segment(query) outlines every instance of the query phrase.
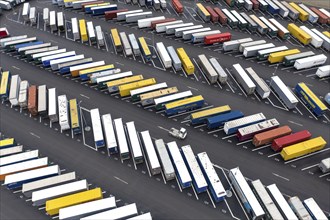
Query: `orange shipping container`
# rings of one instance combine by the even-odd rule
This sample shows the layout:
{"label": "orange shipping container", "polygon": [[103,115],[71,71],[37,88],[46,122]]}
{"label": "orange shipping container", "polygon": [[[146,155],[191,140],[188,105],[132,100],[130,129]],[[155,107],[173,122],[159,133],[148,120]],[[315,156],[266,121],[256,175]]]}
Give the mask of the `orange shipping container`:
{"label": "orange shipping container", "polygon": [[267,144],[270,144],[274,139],[287,135],[291,134],[292,132],[291,128],[288,126],[281,126],[281,127],[257,134],[255,135],[253,139],[253,143],[256,147],[259,146]]}
{"label": "orange shipping container", "polygon": [[34,85],[33,85],[29,87],[28,92],[28,111],[32,114],[30,115],[36,116],[38,114],[37,105],[37,87]]}

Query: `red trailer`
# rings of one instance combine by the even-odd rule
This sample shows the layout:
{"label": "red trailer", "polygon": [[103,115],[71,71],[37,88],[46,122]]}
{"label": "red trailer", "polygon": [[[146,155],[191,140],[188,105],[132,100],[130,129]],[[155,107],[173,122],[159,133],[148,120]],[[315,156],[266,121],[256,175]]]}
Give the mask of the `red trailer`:
{"label": "red trailer", "polygon": [[167,19],[152,21],[151,24],[151,28],[154,29],[155,29],[157,24],[165,23],[174,21],[177,19],[173,18],[165,18]]}
{"label": "red trailer", "polygon": [[121,12],[125,12],[129,10],[127,9],[117,9],[119,10],[107,11],[105,13],[105,18],[106,20],[110,20],[116,18],[117,18],[117,13]]}
{"label": "red trailer", "polygon": [[314,7],[309,8],[316,14],[319,16],[318,21],[318,23],[323,24],[327,24],[328,20],[328,17],[318,9]]}
{"label": "red trailer", "polygon": [[215,7],[214,10],[219,16],[219,22],[223,25],[227,24],[227,20],[228,20],[227,16],[223,13],[221,9],[217,7]]}
{"label": "red trailer", "polygon": [[219,18],[219,15],[213,10],[214,9],[209,6],[204,7],[206,8],[206,10],[210,13],[211,17],[211,21],[214,22],[218,22]]}
{"label": "red trailer", "polygon": [[220,43],[231,40],[231,34],[228,32],[224,33],[216,34],[205,36],[204,40],[204,44],[209,45],[209,44]]}
{"label": "red trailer", "polygon": [[311,138],[311,134],[308,130],[304,130],[292,134],[275,139],[272,143],[271,147],[274,151],[278,152],[280,151],[284,148],[291,145],[296,144],[300,142],[305,141]]}
{"label": "red trailer", "polygon": [[8,32],[7,28],[0,28],[0,38],[5,38],[9,36],[9,32]]}
{"label": "red trailer", "polygon": [[91,5],[104,3],[104,1],[94,1],[92,2],[83,3],[82,6],[82,10],[85,11],[85,6]]}
{"label": "red trailer", "polygon": [[37,102],[37,87],[34,85],[33,85],[29,87],[28,92],[28,111],[32,114],[30,115],[36,116],[38,114],[37,105],[38,107]]}
{"label": "red trailer", "polygon": [[259,4],[260,4],[258,0],[251,0],[252,4],[253,4],[253,8],[254,10],[258,10],[259,8]]}
{"label": "red trailer", "polygon": [[183,6],[179,0],[172,0],[172,5],[174,9],[175,9],[177,13],[183,13]]}

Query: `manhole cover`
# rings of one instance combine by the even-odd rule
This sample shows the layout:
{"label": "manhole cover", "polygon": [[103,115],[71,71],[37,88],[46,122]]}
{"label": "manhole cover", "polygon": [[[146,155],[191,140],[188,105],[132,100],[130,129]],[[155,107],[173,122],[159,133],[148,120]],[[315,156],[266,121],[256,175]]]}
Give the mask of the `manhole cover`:
{"label": "manhole cover", "polygon": [[91,128],[90,126],[86,126],[85,129],[86,132],[88,132],[92,129]]}

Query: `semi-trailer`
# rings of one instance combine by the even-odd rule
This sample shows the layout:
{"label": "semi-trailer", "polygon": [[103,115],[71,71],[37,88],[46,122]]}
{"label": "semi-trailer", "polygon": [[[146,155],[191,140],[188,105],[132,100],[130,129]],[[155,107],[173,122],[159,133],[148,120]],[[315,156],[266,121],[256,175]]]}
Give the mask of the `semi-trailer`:
{"label": "semi-trailer", "polygon": [[300,42],[304,45],[308,45],[312,40],[311,36],[308,34],[303,30],[293,23],[289,23],[287,28],[288,30],[291,34],[294,37]]}
{"label": "semi-trailer", "polygon": [[40,117],[44,117],[47,116],[47,89],[46,85],[42,85],[38,86],[38,114]]}
{"label": "semi-trailer", "polygon": [[296,3],[292,2],[288,4],[290,5],[290,6],[296,10],[299,14],[298,18],[303,22],[308,20],[309,16],[307,12],[297,5]]}
{"label": "semi-trailer", "polygon": [[224,125],[224,131],[228,136],[237,132],[239,128],[245,127],[250,125],[264,121],[267,118],[262,114],[264,113],[258,113],[256,114],[255,114],[247,116],[226,122]]}
{"label": "semi-trailer", "polygon": [[270,86],[284,103],[285,104],[287,108],[291,109],[295,108],[298,103],[298,101],[296,97],[294,96],[292,92],[284,83],[278,76],[272,76],[271,79]]}
{"label": "semi-trailer", "polygon": [[255,21],[252,20],[251,17],[249,17],[246,13],[242,12],[241,11],[240,15],[242,18],[246,20],[248,24],[247,26],[248,30],[252,32],[253,33],[257,31],[258,26],[255,22]]}
{"label": "semi-trailer", "polygon": [[207,128],[209,129],[213,129],[218,128],[222,126],[227,122],[233,120],[244,117],[244,115],[242,112],[235,110],[233,110],[233,111],[219,115],[208,118],[207,119]]}
{"label": "semi-trailer", "polygon": [[257,56],[258,52],[259,51],[265,49],[267,49],[275,47],[276,46],[272,43],[268,43],[266,44],[256,45],[254,46],[246,47],[243,52],[244,57],[247,58]]}
{"label": "semi-trailer", "polygon": [[29,11],[29,19],[28,19],[32,25],[35,25],[37,21],[36,14],[37,16],[36,11],[36,7],[31,7]]}
{"label": "semi-trailer", "polygon": [[182,23],[178,24],[170,25],[165,26],[165,32],[168,36],[169,35],[175,34],[175,29],[186,27],[192,26],[195,24],[191,23]]}
{"label": "semi-trailer", "polygon": [[68,51],[70,52],[61,53],[48,56],[41,57],[41,62],[44,67],[50,67],[50,62],[53,60],[60,59],[68,57],[74,56],[76,55],[75,51]]}
{"label": "semi-trailer", "polygon": [[316,29],[310,29],[323,40],[323,42],[322,46],[325,50],[330,51],[330,38],[325,35]]}
{"label": "semi-trailer", "polygon": [[9,37],[1,39],[0,40],[0,46],[3,47],[5,46],[3,45],[7,42],[19,40],[28,38],[27,37],[27,35],[22,35],[20,36]]}
{"label": "semi-trailer", "polygon": [[330,65],[324,65],[326,66],[322,66],[317,69],[316,74],[319,78],[322,78],[330,76]]}
{"label": "semi-trailer", "polygon": [[264,145],[270,144],[276,139],[285,136],[290,135],[292,131],[290,127],[288,126],[283,126],[267,131],[257,134],[253,137],[253,145],[256,147]]}
{"label": "semi-trailer", "polygon": [[176,12],[179,14],[183,13],[183,9],[184,11],[183,6],[180,1],[181,0],[172,0],[171,3],[172,1],[172,5]]}
{"label": "semi-trailer", "polygon": [[136,56],[140,56],[141,54],[141,53],[138,43],[134,34],[129,34],[128,36],[132,49],[134,55]]}
{"label": "semi-trailer", "polygon": [[106,144],[107,149],[108,151],[108,155],[110,156],[112,154],[118,153],[118,146],[115,134],[114,127],[111,115],[109,114],[104,114],[106,115],[102,115],[101,117],[103,128]]}
{"label": "semi-trailer", "polygon": [[93,134],[95,146],[97,148],[104,147],[105,145],[105,143],[103,133],[100,116],[99,109],[97,108],[90,110],[92,127],[93,131]]}
{"label": "semi-trailer", "polygon": [[156,42],[156,48],[158,53],[165,68],[171,68],[172,66],[172,60],[167,50],[166,49],[166,48],[162,42],[158,42],[157,44]]}
{"label": "semi-trailer", "polygon": [[117,13],[123,12],[127,12],[129,10],[127,9],[116,9],[118,10],[106,11],[105,10],[104,16],[105,14],[105,19],[108,20],[109,20],[117,18]]}
{"label": "semi-trailer", "polygon": [[6,166],[23,162],[31,160],[37,159],[39,155],[39,150],[32,150],[27,152],[19,153],[14,155],[8,156],[1,158],[0,165],[0,167],[2,167]]}
{"label": "semi-trailer", "polygon": [[299,54],[300,52],[300,50],[296,49],[290,49],[292,50],[288,50],[272,53],[268,56],[268,62],[272,64],[277,63],[283,63],[285,57],[296,54]]}
{"label": "semi-trailer", "polygon": [[198,63],[201,68],[201,69],[204,73],[211,84],[216,83],[218,79],[218,74],[213,67],[207,58],[204,54],[200,54],[202,55],[198,55]]}
{"label": "semi-trailer", "polygon": [[204,105],[204,99],[201,95],[197,95],[199,96],[196,96],[180,100],[179,100],[165,104],[165,111],[166,115],[172,115],[176,114],[193,110],[200,108]]}
{"label": "semi-trailer", "polygon": [[211,31],[211,28],[207,27],[202,27],[204,28],[200,28],[191,30],[184,31],[182,32],[182,36],[183,40],[191,40],[192,38],[192,34],[196,33],[200,33],[204,32]]}
{"label": "semi-trailer", "polygon": [[218,14],[219,18],[219,22],[223,25],[227,24],[228,19],[226,15],[224,14],[220,8],[216,7],[214,8],[213,8],[216,14]]}
{"label": "semi-trailer", "polygon": [[283,62],[285,66],[293,66],[296,60],[312,56],[316,55],[315,54],[315,53],[311,51],[306,51],[308,52],[304,52],[296,54],[288,55],[284,57],[284,62]]}
{"label": "semi-trailer", "polygon": [[117,68],[115,69],[114,69],[103,71],[96,72],[89,75],[89,81],[87,81],[91,84],[93,84],[97,83],[97,79],[98,79],[108,76],[115,74],[117,74],[121,72],[121,69]]}
{"label": "semi-trailer", "polygon": [[330,158],[328,158],[321,160],[321,161],[318,166],[322,172],[322,173],[326,173],[330,171]]}
{"label": "semi-trailer", "polygon": [[248,74],[250,75],[251,79],[254,83],[256,85],[256,89],[255,90],[259,96],[263,99],[268,98],[270,94],[270,89],[269,87],[263,79],[259,77],[257,73],[250,67],[245,69]]}
{"label": "semi-trailer", "polygon": [[184,22],[181,20],[176,20],[174,21],[167,22],[161,23],[157,23],[155,27],[155,29],[157,33],[161,33],[166,31],[166,26],[174,25],[178,24],[182,24]]}
{"label": "semi-trailer", "polygon": [[324,103],[319,99],[317,95],[315,95],[313,91],[304,83],[298,83],[295,87],[295,91],[297,95],[311,110],[317,117],[323,116],[324,114],[328,109]]}
{"label": "semi-trailer", "polygon": [[73,61],[68,62],[60,64],[58,66],[60,74],[64,75],[65,74],[69,74],[70,72],[70,67],[79,66],[77,65],[86,64],[93,62],[93,58],[84,58],[84,59]]}
{"label": "semi-trailer", "polygon": [[63,12],[57,12],[57,26],[59,31],[61,32],[65,31],[64,17]]}
{"label": "semi-trailer", "polygon": [[25,52],[28,51],[37,49],[42,48],[46,48],[51,46],[51,43],[43,43],[39,44],[31,44],[21,47],[18,48],[17,51],[22,57],[25,57]]}
{"label": "semi-trailer", "polygon": [[116,74],[111,74],[107,76],[97,78],[95,83],[97,84],[99,89],[105,89],[109,86],[107,84],[108,82],[123,78],[128,77],[134,76],[132,75],[134,74],[130,71],[126,72],[124,72]]}
{"label": "semi-trailer", "polygon": [[260,50],[257,52],[257,60],[267,60],[270,54],[282,51],[284,51],[288,50],[288,47],[284,46],[278,46],[280,47],[276,47]]}
{"label": "semi-trailer", "polygon": [[327,24],[328,20],[328,17],[324,14],[318,9],[314,7],[310,7],[310,10],[314,12],[318,17],[318,18],[317,22],[322,25],[325,24]]}
{"label": "semi-trailer", "polygon": [[280,137],[273,140],[272,143],[271,147],[274,151],[278,152],[282,150],[284,148],[291,145],[297,144],[297,143],[305,141],[311,138],[312,135],[311,134],[308,130],[303,130],[301,131]]}
{"label": "semi-trailer", "polygon": [[118,88],[120,96],[123,97],[129,96],[131,91],[137,89],[149,86],[156,84],[156,82],[155,78],[149,78],[151,79],[146,79],[135,82],[123,84],[124,85],[119,85]]}
{"label": "semi-trailer", "polygon": [[280,38],[285,40],[290,38],[290,32],[281,24],[275,19],[270,17],[269,22],[275,26],[278,30],[277,34]]}
{"label": "semi-trailer", "polygon": [[37,90],[37,86],[33,85],[29,87],[28,92],[28,110],[32,116],[36,116],[38,113],[38,106],[37,101],[38,103],[37,95],[38,91]]}
{"label": "semi-trailer", "polygon": [[167,50],[172,60],[172,64],[174,69],[177,71],[183,70],[182,69],[182,63],[175,50],[173,46],[169,46],[168,45]]}
{"label": "semi-trailer", "polygon": [[142,106],[146,106],[154,104],[154,100],[157,98],[164,96],[170,95],[178,92],[178,91],[177,87],[171,87],[169,88],[160,90],[143,94],[140,97],[140,102]]}
{"label": "semi-trailer", "polygon": [[190,114],[190,120],[192,125],[196,125],[203,124],[207,123],[207,118],[208,118],[222,114],[227,113],[231,111],[231,108],[227,105],[223,106],[215,107],[212,108],[196,112]]}
{"label": "semi-trailer", "polygon": [[308,21],[312,23],[313,24],[317,23],[317,22],[319,18],[319,16],[313,12],[310,8],[305,5],[301,3],[300,5],[299,3],[299,7],[303,9],[308,15]]}
{"label": "semi-trailer", "polygon": [[203,25],[194,25],[192,26],[184,27],[176,28],[175,31],[175,36],[178,37],[182,37],[184,31],[188,31],[192,30],[199,29],[203,28]]}
{"label": "semi-trailer", "polygon": [[152,21],[150,27],[151,29],[155,29],[157,24],[159,24],[171,22],[177,20],[174,18],[167,18],[160,20]]}
{"label": "semi-trailer", "polygon": [[53,123],[58,121],[57,107],[57,103],[56,88],[50,88],[48,91],[48,116],[51,122]]}
{"label": "semi-trailer", "polygon": [[19,146],[14,146],[6,148],[1,148],[0,151],[0,157],[12,155],[19,153],[23,151],[23,146],[21,145]]}
{"label": "semi-trailer", "polygon": [[126,23],[131,23],[136,22],[140,19],[142,19],[147,18],[152,16],[152,12],[150,11],[148,12],[144,12],[133,14],[127,14],[125,17]]}
{"label": "semi-trailer", "polygon": [[59,96],[58,97],[58,106],[59,122],[61,130],[62,131],[70,129],[70,123],[69,112],[68,101],[66,95],[61,95]]}
{"label": "semi-trailer", "polygon": [[204,44],[207,45],[218,43],[221,43],[231,40],[231,34],[228,32],[225,33],[215,34],[205,36],[204,40]]}
{"label": "semi-trailer", "polygon": [[28,81],[24,80],[25,81],[21,81],[20,84],[19,88],[20,88],[19,94],[18,103],[20,107],[20,108],[24,109],[27,108],[28,104],[28,89],[29,85]]}
{"label": "semi-trailer", "polygon": [[285,161],[289,160],[302,156],[318,151],[322,149],[326,146],[327,142],[320,136],[303,142],[288,146],[283,149],[280,154]]}
{"label": "semi-trailer", "polygon": [[238,50],[240,45],[244,43],[251,42],[254,40],[251,38],[245,38],[241,39],[228,41],[223,43],[223,49],[225,52],[230,51]]}
{"label": "semi-trailer", "polygon": [[289,10],[281,3],[277,0],[272,0],[275,5],[277,5],[277,6],[279,9],[279,14],[284,18],[288,17],[289,13]]}
{"label": "semi-trailer", "polygon": [[23,21],[29,21],[29,15],[30,7],[30,3],[27,2],[23,4],[22,15],[23,19],[25,20]]}
{"label": "semi-trailer", "polygon": [[175,172],[167,150],[164,142],[163,139],[158,139],[156,140],[155,141],[155,146],[160,162],[163,169],[163,172],[166,180],[169,181],[175,178]]}
{"label": "semi-trailer", "polygon": [[124,21],[126,19],[126,15],[140,13],[144,12],[143,11],[142,9],[137,9],[139,10],[132,10],[128,11],[120,12],[117,13],[117,21]]}
{"label": "semi-trailer", "polygon": [[233,65],[233,75],[238,82],[243,88],[247,95],[253,94],[256,88],[256,86],[251,79],[247,74],[240,64],[239,65],[238,63]]}
{"label": "semi-trailer", "polygon": [[126,56],[131,56],[132,54],[132,48],[127,37],[126,33],[124,32],[120,32],[119,34],[123,47],[124,53],[125,51]]}
{"label": "semi-trailer", "polygon": [[77,55],[63,58],[52,60],[50,62],[51,69],[54,71],[61,69],[59,68],[61,64],[66,63],[73,61],[80,60],[85,58],[83,54],[81,55]]}
{"label": "semi-trailer", "polygon": [[297,59],[294,64],[294,67],[298,70],[302,69],[311,68],[315,66],[323,65],[327,60],[327,56],[326,56],[323,54],[318,54],[320,55],[315,55],[313,56],[300,59]]}
{"label": "semi-trailer", "polygon": [[92,7],[91,10],[93,16],[97,16],[104,15],[106,11],[112,11],[117,10],[117,5],[115,4],[109,4],[111,5],[100,6]]}
{"label": "semi-trailer", "polygon": [[151,27],[151,23],[154,21],[161,21],[165,19],[165,17],[163,16],[157,16],[159,17],[154,17],[142,19],[140,19],[136,22],[138,22],[138,27],[141,28],[149,28]]}
{"label": "semi-trailer", "polygon": [[58,165],[47,166],[47,162],[44,167],[36,169],[20,172],[6,176],[4,183],[8,189],[12,190],[14,189],[21,188],[23,184],[32,182],[38,180],[54,176],[59,175],[61,171]]}
{"label": "semi-trailer", "polygon": [[219,63],[216,58],[213,58],[209,59],[210,62],[213,68],[214,68],[218,75],[218,79],[221,84],[225,84],[227,82],[228,76],[227,74]]}
{"label": "semi-trailer", "polygon": [[112,219],[126,219],[130,217],[136,216],[138,213],[138,211],[135,203],[132,204],[126,205],[118,208],[103,212],[92,215],[86,217],[81,219],[82,220],[90,220],[101,219],[105,219],[109,218],[110,215]]}
{"label": "semi-trailer", "polygon": [[16,106],[20,103],[18,102],[19,96],[20,87],[21,77],[20,79],[19,75],[13,75],[11,78],[9,94],[9,100],[12,106]]}
{"label": "semi-trailer", "polygon": [[148,165],[149,169],[150,169],[151,175],[156,175],[161,173],[161,166],[156,153],[154,145],[149,132],[147,129],[146,131],[142,131],[140,134],[141,143],[142,143],[144,151]]}
{"label": "semi-trailer", "polygon": [[221,34],[219,33],[222,33],[218,30],[212,30],[214,31],[209,31],[198,33],[193,33],[191,38],[192,42],[193,43],[197,43],[204,42],[205,37],[209,35]]}
{"label": "semi-trailer", "polygon": [[239,47],[239,52],[243,53],[242,52],[246,49],[245,48],[258,45],[264,44],[268,43],[264,40],[256,40],[258,41],[254,41],[240,44]]}
{"label": "semi-trailer", "polygon": [[237,137],[239,141],[243,141],[251,139],[257,134],[276,128],[281,124],[274,118],[275,119],[271,119],[254,124],[244,127],[238,129],[237,136]]}
{"label": "semi-trailer", "polygon": [[311,40],[310,44],[316,48],[320,48],[322,46],[323,42],[323,40],[316,34],[308,28],[305,26],[300,26],[300,30],[301,29],[307,33],[311,38]]}

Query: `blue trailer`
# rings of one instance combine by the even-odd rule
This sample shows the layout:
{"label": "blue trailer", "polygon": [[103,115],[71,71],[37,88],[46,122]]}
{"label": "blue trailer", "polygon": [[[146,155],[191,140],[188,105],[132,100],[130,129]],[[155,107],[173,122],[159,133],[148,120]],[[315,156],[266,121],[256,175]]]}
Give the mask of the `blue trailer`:
{"label": "blue trailer", "polygon": [[71,67],[83,64],[91,63],[94,60],[91,58],[86,58],[84,59],[75,61],[71,61],[67,63],[61,64],[59,66],[59,71],[61,75],[69,74],[70,72],[70,67]]}
{"label": "blue trailer", "polygon": [[93,16],[104,15],[106,11],[112,11],[117,10],[117,5],[115,4],[111,5],[102,6],[92,7],[91,10]]}
{"label": "blue trailer", "polygon": [[201,108],[204,104],[204,98],[200,95],[198,96],[196,96],[189,98],[181,100],[179,100],[165,104],[165,112],[168,116],[192,110],[199,108]]}
{"label": "blue trailer", "polygon": [[323,102],[315,95],[313,91],[310,90],[308,86],[304,83],[298,83],[295,88],[295,91],[297,95],[312,111],[317,117],[323,116],[327,108]]}
{"label": "blue trailer", "polygon": [[244,117],[244,115],[241,111],[235,110],[228,113],[223,114],[208,118],[207,121],[207,125],[208,129],[212,129],[219,128],[219,127],[224,125],[225,122],[236,119]]}
{"label": "blue trailer", "polygon": [[41,58],[42,63],[44,68],[50,67],[50,61],[53,60],[60,59],[68,57],[74,56],[76,55],[75,51],[69,51],[71,52],[67,52],[53,55],[44,57]]}
{"label": "blue trailer", "polygon": [[20,172],[6,176],[5,180],[4,185],[6,185],[9,190],[13,190],[16,189],[21,188],[23,184],[54,176],[59,175],[60,173],[60,169],[58,165],[52,165],[54,166],[50,166],[32,170]]}
{"label": "blue trailer", "polygon": [[37,45],[45,43],[42,41],[36,41],[34,42],[19,44],[14,46],[14,47],[17,52],[19,48],[23,48],[24,47]]}
{"label": "blue trailer", "polygon": [[279,8],[275,3],[269,0],[265,0],[265,1],[268,5],[267,9],[269,13],[273,15],[278,14],[279,14],[280,9]]}

